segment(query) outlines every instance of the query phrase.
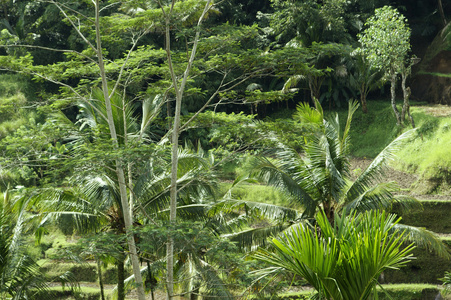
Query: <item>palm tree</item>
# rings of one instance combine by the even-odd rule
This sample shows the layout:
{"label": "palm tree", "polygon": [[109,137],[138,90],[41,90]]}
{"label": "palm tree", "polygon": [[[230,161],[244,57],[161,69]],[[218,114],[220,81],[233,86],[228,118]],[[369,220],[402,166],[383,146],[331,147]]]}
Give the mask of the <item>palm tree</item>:
{"label": "palm tree", "polygon": [[362,52],[361,49],[357,49],[351,54],[353,57],[351,65],[349,69],[351,70],[349,80],[350,85],[360,93],[360,102],[364,113],[368,113],[367,102],[367,97],[370,91],[374,90],[381,82],[383,75],[381,71],[374,68],[368,61]]}
{"label": "palm tree", "polygon": [[[63,216],[68,216],[72,218],[78,232],[96,232],[100,230],[112,232],[118,236],[124,235],[126,231],[121,197],[113,162],[118,155],[116,151],[112,157],[101,148],[109,138],[105,104],[102,91],[98,89],[93,89],[90,101],[79,102],[79,120],[76,125],[62,113],[53,114],[48,121],[65,127],[69,133],[66,143],[70,158],[68,161],[73,163],[75,174],[67,179],[68,187],[36,189],[26,196],[40,213],[41,222],[40,226],[45,226],[48,221],[54,221]],[[111,97],[113,117],[118,137],[118,143],[122,149],[142,145],[147,139],[146,130],[151,122],[158,114],[162,104],[160,96],[143,101],[142,121],[140,126],[135,117],[136,112],[132,103],[115,93]],[[126,252],[123,244],[121,253],[115,254],[114,259],[118,269],[118,289],[119,299],[124,299],[125,295],[125,287],[124,289]],[[128,159],[128,190],[129,204],[134,211],[133,195],[134,175],[132,166]],[[132,142],[133,146],[129,147]],[[102,159],[98,159],[100,155]]]}
{"label": "palm tree", "polygon": [[47,290],[48,287],[44,276],[39,270],[39,265],[30,257],[26,253],[26,246],[24,242],[25,229],[27,225],[27,218],[25,208],[27,206],[21,205],[16,209],[11,201],[8,190],[3,195],[5,200],[0,203],[0,299],[31,299],[36,294]]}
{"label": "palm tree", "polygon": [[[271,158],[264,157],[259,159],[255,169],[254,175],[268,184],[283,191],[290,200],[303,208],[303,218],[313,218],[320,208],[329,220],[333,222],[335,214],[353,210],[359,212],[376,209],[390,209],[395,202],[402,209],[420,208],[421,204],[415,199],[411,197],[397,194],[399,190],[398,186],[393,182],[387,183],[380,181],[388,161],[394,157],[394,153],[407,138],[411,137],[414,131],[409,131],[401,135],[386,147],[356,179],[352,180],[350,172],[350,140],[349,133],[353,114],[359,105],[355,102],[350,102],[347,120],[342,131],[338,117],[325,119],[320,104],[316,100],[316,108],[312,108],[305,104],[299,105],[295,116],[310,129],[310,135],[305,137],[304,152],[300,154],[279,142],[279,148],[271,152]],[[440,254],[445,256],[449,255],[445,247],[435,234],[422,228],[411,227],[399,224],[409,232],[411,240],[436,250]]]}
{"label": "palm tree", "polygon": [[[93,90],[91,102],[80,102],[79,128],[61,114],[54,115],[53,121],[70,127],[71,136],[68,147],[77,159],[76,171],[67,181],[68,187],[43,189],[34,192],[33,201],[41,210],[43,219],[41,224],[64,215],[72,216],[78,231],[100,230],[113,232],[117,235],[123,235],[125,231],[120,195],[111,163],[116,153],[109,160],[106,152],[102,160],[93,164],[81,164],[85,157],[100,155],[95,147],[108,138],[103,96],[100,90]],[[141,127],[134,116],[133,105],[123,102],[123,98],[116,94],[111,97],[113,112],[119,144],[124,147],[146,144],[146,153],[139,152],[140,163],[128,164],[128,196],[133,207],[133,214],[136,218],[135,226],[140,227],[149,224],[158,224],[161,228],[168,227],[170,194],[171,178],[170,164],[171,160],[168,149],[163,143],[159,144],[146,135],[145,130],[158,113],[161,98],[155,97],[156,103],[149,101],[144,102]],[[190,150],[190,144],[178,150],[178,213],[181,220],[207,220],[207,209],[215,192],[215,179],[212,171],[213,157],[199,148],[195,151]],[[188,269],[196,275],[188,277],[191,282],[198,281],[198,293],[226,293],[224,288],[218,289],[219,284],[213,289],[209,288],[209,281],[205,275],[210,272],[210,278],[214,278],[213,273],[214,267],[192,253],[180,250],[175,256],[177,260],[175,267],[182,275]],[[127,286],[132,287],[133,277],[126,279],[121,276],[125,257],[120,260],[116,254],[115,258],[118,266],[118,293],[122,298]],[[160,265],[162,253],[140,253]],[[149,276],[156,279],[163,279],[165,274],[153,274]],[[141,272],[145,277],[149,268],[141,268]],[[147,237],[138,237],[139,241]],[[154,264],[149,264],[152,269]]]}
{"label": "palm tree", "polygon": [[[34,195],[30,197],[35,205],[41,209],[42,227],[49,220],[54,220],[64,215],[72,217],[78,231],[85,232],[92,231],[113,232],[119,240],[125,233],[125,227],[122,216],[121,202],[116,181],[108,176],[108,172],[104,171],[96,174],[91,170],[87,176],[84,172],[72,176],[68,180],[70,187],[34,190]],[[144,227],[148,224],[156,225],[161,230],[168,227],[171,173],[170,168],[170,158],[168,149],[157,147],[152,156],[140,166],[139,175],[135,177],[130,192],[135,199],[134,213],[137,227]],[[187,147],[179,150],[178,183],[179,216],[181,220],[207,220],[205,205],[199,202],[210,203],[215,190],[214,185],[214,177],[210,171],[212,160],[201,148],[194,152]],[[214,278],[214,267],[195,255],[195,249],[184,249],[175,254],[176,259],[175,267],[183,278],[180,282],[197,282],[197,289],[199,293],[226,293],[225,284],[219,285],[213,285],[215,289],[209,288]],[[125,249],[120,253],[109,256],[114,258],[118,269],[118,285],[116,291],[119,299],[124,299],[125,291],[129,288],[133,288],[134,277],[124,278]],[[139,254],[146,260],[151,259],[152,263],[141,269],[144,278],[149,275],[154,281],[164,279],[164,274],[149,274],[149,270],[154,269],[153,264],[162,266],[161,258],[166,255],[157,251],[150,253],[144,247]],[[144,244],[149,242],[149,236],[137,234],[136,239]],[[191,271],[191,276],[187,275],[187,270]],[[207,272],[212,280],[208,280]],[[220,278],[216,276],[216,284]],[[159,240],[163,245],[165,240]]]}
{"label": "palm tree", "polygon": [[369,211],[360,214],[354,213],[340,216],[336,215],[332,225],[323,211],[316,215],[317,226],[299,224],[291,228],[278,238],[271,240],[271,250],[260,250],[253,257],[270,265],[267,269],[263,270],[263,274],[273,273],[282,270],[286,270],[300,276],[313,286],[317,293],[311,299],[325,299],[342,300],[369,299],[376,291],[379,276],[385,269],[396,269],[406,264],[411,258],[412,244],[405,246],[407,239],[406,233],[394,227],[400,219],[381,211]]}

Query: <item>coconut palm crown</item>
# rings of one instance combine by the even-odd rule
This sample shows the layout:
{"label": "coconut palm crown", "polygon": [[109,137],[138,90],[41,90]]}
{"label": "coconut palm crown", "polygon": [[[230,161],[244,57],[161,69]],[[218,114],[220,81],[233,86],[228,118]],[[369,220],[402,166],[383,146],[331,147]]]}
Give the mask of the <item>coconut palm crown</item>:
{"label": "coconut palm crown", "polygon": [[[350,128],[353,115],[359,104],[353,101],[349,102],[349,110],[345,125],[342,130],[337,114],[334,118],[325,119],[320,103],[316,100],[314,109],[307,104],[300,104],[294,116],[308,128],[310,133],[305,139],[302,154],[278,141],[278,148],[271,151],[267,156],[259,158],[254,170],[254,176],[270,185],[284,192],[288,199],[303,209],[302,219],[312,219],[320,209],[332,223],[334,219],[334,214],[346,211],[362,212],[377,209],[391,209],[393,204],[397,204],[402,210],[421,208],[421,203],[412,197],[398,194],[399,188],[395,182],[386,183],[381,180],[389,161],[394,158],[394,154],[404,141],[413,136],[414,130],[405,132],[383,149],[363,172],[353,180],[350,170]],[[448,256],[447,250],[435,234],[422,228],[418,228],[402,225],[395,225],[399,227],[403,227],[410,240],[414,241],[419,245],[434,249],[441,255]]]}

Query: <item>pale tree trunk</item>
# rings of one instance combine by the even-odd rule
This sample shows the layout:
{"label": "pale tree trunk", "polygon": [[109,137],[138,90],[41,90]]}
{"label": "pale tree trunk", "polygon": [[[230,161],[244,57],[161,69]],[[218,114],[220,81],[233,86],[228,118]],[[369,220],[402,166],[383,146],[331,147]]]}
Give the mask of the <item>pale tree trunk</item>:
{"label": "pale tree trunk", "polygon": [[401,125],[401,117],[399,112],[396,106],[396,82],[397,74],[393,72],[391,75],[390,82],[391,80],[391,102],[392,108],[395,114],[398,126]]}
{"label": "pale tree trunk", "polygon": [[[175,90],[176,100],[173,125],[172,130],[172,150],[171,173],[170,200],[170,224],[176,224],[177,202],[177,188],[178,150],[178,141],[180,133],[180,122],[181,108],[184,91],[189,75],[193,63],[195,58],[200,32],[200,26],[202,21],[210,7],[211,0],[208,0],[204,8],[203,12],[198,21],[196,33],[188,63],[183,76],[182,82],[179,85],[173,66],[171,53],[170,34],[170,20],[173,7],[176,1],[174,0],[173,1],[169,12],[165,12],[164,7],[161,7],[166,18],[165,39],[168,64],[174,89]],[[174,263],[174,241],[172,236],[168,236],[167,251],[167,299],[172,300],[174,297],[174,275],[173,271]]]}
{"label": "pale tree trunk", "polygon": [[415,128],[415,123],[410,113],[410,104],[409,100],[411,93],[410,87],[406,87],[406,81],[407,75],[404,71],[401,75],[402,75],[402,79],[401,83],[403,92],[403,105],[401,115],[401,122],[404,123],[406,112],[408,116],[410,121],[413,128]]}
{"label": "pale tree trunk", "polygon": [[[169,16],[166,16],[166,22],[165,37],[168,62],[169,67],[173,81],[174,88],[176,92],[176,106],[174,116],[174,120],[172,138],[172,151],[171,174],[170,201],[170,223],[173,224],[176,222],[177,203],[177,173],[178,157],[177,153],[178,147],[178,132],[180,125],[180,118],[177,118],[178,105],[181,105],[181,97],[179,100],[179,93],[177,79],[173,69],[171,56],[170,39],[170,31]],[[166,248],[167,270],[167,299],[172,299],[174,294],[174,274],[173,270],[174,266],[174,238],[169,234]]]}
{"label": "pale tree trunk", "polygon": [[[132,226],[133,222],[129,206],[123,162],[119,160],[116,160],[116,172],[119,188],[122,208],[122,212],[124,220],[127,242],[133,269],[138,297],[139,300],[145,300],[145,294],[136,247],[133,235],[133,230]],[[107,119],[113,146],[116,150],[118,147],[118,141],[113,116],[109,92],[107,80],[104,65],[100,34],[99,0],[96,0],[95,5],[96,16],[95,21],[96,32],[97,52],[100,73],[107,115]]]}
{"label": "pale tree trunk", "polygon": [[408,102],[409,100],[407,95],[406,82],[406,77],[407,77],[403,71],[401,74],[401,85],[403,93],[403,104],[401,112],[401,124],[404,124],[406,112],[407,112]]}

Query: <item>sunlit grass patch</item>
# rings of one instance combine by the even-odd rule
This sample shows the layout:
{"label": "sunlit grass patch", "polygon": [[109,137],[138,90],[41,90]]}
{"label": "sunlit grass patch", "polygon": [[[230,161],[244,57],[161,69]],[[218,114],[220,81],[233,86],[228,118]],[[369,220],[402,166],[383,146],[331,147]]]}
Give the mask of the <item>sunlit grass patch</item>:
{"label": "sunlit grass patch", "polygon": [[436,117],[427,113],[420,107],[414,107],[411,111],[416,122],[418,135],[405,146],[400,151],[397,156],[398,158],[394,164],[396,167],[415,174],[419,176],[419,181],[422,184],[416,184],[416,192],[420,193],[443,192],[449,190],[451,186],[451,117]]}
{"label": "sunlit grass patch", "polygon": [[[282,192],[279,191],[270,186],[255,184],[242,184],[235,187],[232,191],[232,198],[237,200],[241,200],[271,204],[285,206],[289,206],[289,204]],[[230,184],[224,184],[222,189],[224,191],[230,187]]]}

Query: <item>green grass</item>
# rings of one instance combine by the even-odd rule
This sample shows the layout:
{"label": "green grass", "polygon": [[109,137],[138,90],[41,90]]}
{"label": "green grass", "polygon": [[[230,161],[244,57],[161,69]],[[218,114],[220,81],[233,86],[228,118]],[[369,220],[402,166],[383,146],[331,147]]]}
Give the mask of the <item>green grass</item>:
{"label": "green grass", "polygon": [[418,136],[406,146],[402,148],[398,155],[399,159],[395,166],[406,171],[419,175],[419,182],[415,187],[416,192],[421,193],[445,193],[451,189],[451,117],[435,117],[424,112],[423,107],[415,107],[411,110],[417,124],[418,132]]}
{"label": "green grass", "polygon": [[[391,299],[385,295],[387,293],[394,299],[399,300],[434,299],[439,292],[439,288],[435,285],[427,284],[390,284],[388,285],[382,285],[385,292],[380,288],[378,288],[378,295],[379,299]],[[311,295],[312,291],[300,291],[302,292],[280,294],[282,295],[275,297],[271,297],[271,299],[308,299],[308,296]]]}
{"label": "green grass", "polygon": [[[233,199],[250,201],[285,206],[289,205],[285,199],[286,199],[282,193],[270,186],[254,184],[242,184],[237,186],[233,189],[232,194]],[[231,185],[227,183],[223,183],[221,189],[224,193]]]}
{"label": "green grass", "polygon": [[[368,113],[364,114],[360,107],[355,113],[352,120],[350,136],[351,140],[351,155],[358,157],[363,157],[374,158],[397,136],[399,129],[396,125],[396,120],[392,111],[389,101],[368,101]],[[338,112],[340,120],[344,127],[348,112],[347,107]]]}
{"label": "green grass", "polygon": [[[445,193],[451,190],[451,117],[438,117],[427,113],[425,103],[412,103],[411,112],[416,124],[417,136],[404,144],[396,156],[393,166],[397,169],[413,173],[419,176],[419,180],[414,187],[414,192],[419,194],[432,193]],[[373,158],[403,131],[411,129],[410,124],[406,121],[404,128],[397,126],[389,101],[370,101],[368,106],[369,114],[363,114],[359,108],[354,116],[351,128],[351,155],[358,157]],[[339,111],[340,121],[344,124],[347,114],[347,109]]]}

